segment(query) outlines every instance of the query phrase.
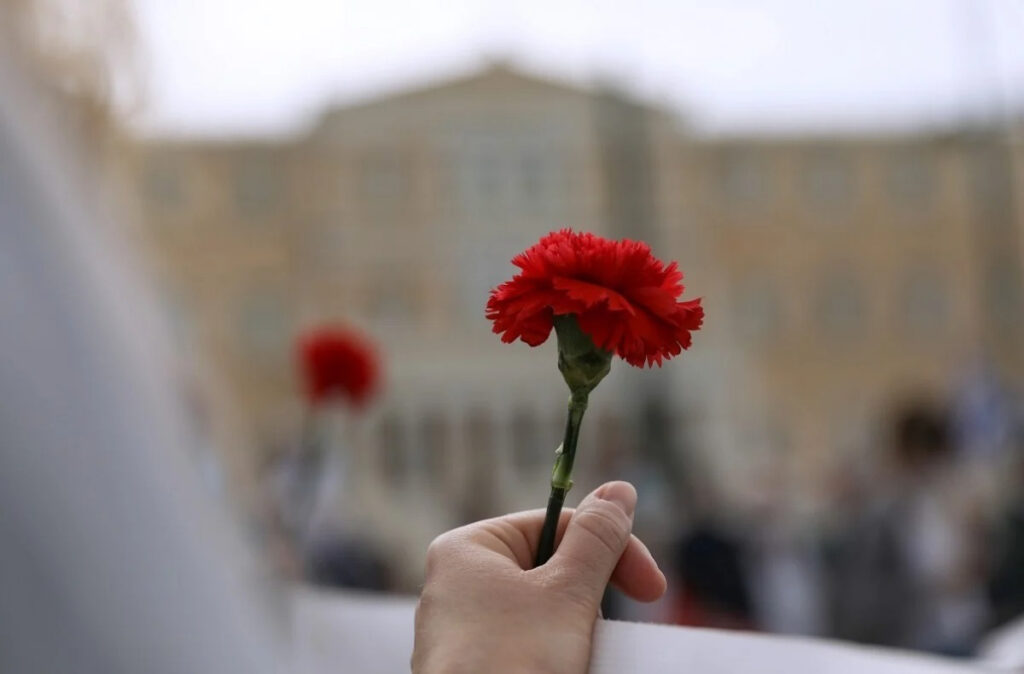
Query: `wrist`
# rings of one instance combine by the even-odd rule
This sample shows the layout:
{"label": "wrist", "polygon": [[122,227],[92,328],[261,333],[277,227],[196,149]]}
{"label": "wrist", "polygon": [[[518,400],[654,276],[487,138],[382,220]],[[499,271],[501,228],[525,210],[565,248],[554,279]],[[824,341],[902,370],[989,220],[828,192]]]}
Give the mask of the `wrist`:
{"label": "wrist", "polygon": [[413,674],[479,674],[483,672],[500,672],[504,674],[543,674],[563,671],[539,657],[535,647],[530,645],[530,639],[518,639],[507,634],[491,637],[463,633],[457,638],[441,641],[432,645],[420,660],[413,659]]}

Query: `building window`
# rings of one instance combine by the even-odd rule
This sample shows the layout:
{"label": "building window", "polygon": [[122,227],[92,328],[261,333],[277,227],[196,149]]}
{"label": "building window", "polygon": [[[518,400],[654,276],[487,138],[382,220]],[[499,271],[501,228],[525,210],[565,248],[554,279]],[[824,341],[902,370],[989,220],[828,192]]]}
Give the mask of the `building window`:
{"label": "building window", "polygon": [[995,324],[1002,329],[1015,329],[1024,322],[1024,291],[1020,266],[1016,263],[1011,251],[1006,251],[1003,255],[994,256],[986,272],[986,289],[990,309]]}
{"label": "building window", "polygon": [[525,150],[519,162],[520,180],[520,199],[525,213],[529,216],[542,217],[555,213],[561,201],[560,196],[564,194],[565,187],[557,160],[549,154],[541,150]]}
{"label": "building window", "polygon": [[1013,188],[1011,178],[1011,170],[1003,150],[983,141],[973,150],[968,158],[967,168],[974,200],[978,205],[987,225],[991,221],[1000,222],[998,211],[1006,206]]}
{"label": "building window", "polygon": [[566,199],[567,189],[561,156],[550,141],[545,142],[543,133],[540,137],[525,135],[520,131],[495,130],[491,132],[477,132],[458,139],[451,153],[455,167],[455,193],[457,209],[467,218],[529,219],[555,217]]}
{"label": "building window", "polygon": [[399,484],[404,482],[408,475],[408,457],[406,443],[406,430],[401,419],[395,412],[387,414],[381,421],[379,428],[379,456],[381,461],[382,473],[390,484]]}
{"label": "building window", "polygon": [[544,460],[548,458],[548,463],[553,463],[553,448],[544,446],[540,439],[540,432],[535,414],[525,409],[519,409],[513,413],[510,422],[512,445],[513,461],[519,471],[525,474],[530,474],[540,466],[544,465]]}
{"label": "building window", "polygon": [[349,236],[347,231],[337,219],[329,218],[315,219],[308,227],[309,235],[303,238],[303,250],[308,260],[319,268],[328,271],[334,271],[343,263],[349,242]]}
{"label": "building window", "polygon": [[496,138],[479,138],[471,140],[459,155],[458,198],[461,211],[470,218],[503,216],[515,211],[515,191],[519,176],[516,170],[516,158],[514,145],[506,147]]}
{"label": "building window", "polygon": [[476,158],[473,169],[476,203],[486,209],[503,210],[507,205],[505,188],[508,184],[506,166],[506,160],[498,150],[482,151]]}
{"label": "building window", "polygon": [[806,160],[804,166],[804,182],[808,203],[817,208],[826,208],[831,209],[848,206],[853,199],[854,177],[849,158],[836,152],[820,151],[810,155]]}
{"label": "building window", "polygon": [[782,310],[780,294],[774,284],[768,278],[761,278],[754,281],[749,281],[740,285],[736,294],[736,322],[740,335],[749,339],[765,339],[777,334],[781,327],[782,317]]}
{"label": "building window", "polygon": [[367,215],[378,220],[398,220],[404,212],[409,189],[407,173],[398,154],[391,151],[374,151],[364,156],[360,169],[359,184]]}
{"label": "building window", "polygon": [[892,157],[888,163],[887,176],[888,192],[894,201],[911,206],[918,206],[926,202],[933,192],[935,179],[933,168],[926,155],[920,152],[914,152],[906,151]]}
{"label": "building window", "polygon": [[383,325],[399,326],[409,323],[414,315],[416,307],[414,292],[415,286],[401,277],[394,275],[381,278],[371,289],[372,303],[369,308],[369,312],[373,319]]}
{"label": "building window", "polygon": [[770,167],[765,158],[748,152],[731,152],[723,159],[721,178],[723,195],[728,204],[739,206],[749,206],[762,203],[770,197]]}
{"label": "building window", "polygon": [[925,271],[917,271],[907,276],[903,286],[901,312],[904,324],[910,333],[920,336],[933,336],[943,331],[947,323],[950,308],[947,285],[939,275]]}
{"label": "building window", "polygon": [[485,408],[475,408],[470,411],[466,420],[466,427],[467,439],[471,453],[481,456],[489,455],[494,442],[494,427],[491,415]]}
{"label": "building window", "polygon": [[466,522],[494,516],[497,500],[499,486],[494,454],[494,425],[490,413],[484,408],[474,408],[469,411],[465,427],[467,446],[465,454],[467,484],[464,503],[462,509],[462,517]]}
{"label": "building window", "polygon": [[461,297],[460,313],[467,318],[477,318],[481,309],[486,303],[491,290],[507,279],[507,263],[516,251],[524,249],[530,243],[522,236],[509,236],[493,229],[485,233],[478,231],[479,240],[470,240],[468,236],[459,242],[459,293]]}
{"label": "building window", "polygon": [[270,160],[248,158],[238,162],[234,171],[234,196],[236,208],[240,214],[250,218],[258,218],[266,215],[275,208],[280,197],[281,186],[276,168]]}
{"label": "building window", "polygon": [[445,416],[440,411],[431,411],[424,416],[420,423],[420,445],[422,454],[420,463],[430,477],[436,484],[440,483],[449,467],[450,446],[452,441],[450,426]]}
{"label": "building window", "polygon": [[262,290],[252,291],[242,299],[239,311],[238,328],[241,342],[248,353],[261,357],[285,355],[290,328],[288,318],[287,303],[282,295],[274,289]]}
{"label": "building window", "polygon": [[815,309],[819,325],[828,333],[834,336],[849,336],[861,333],[866,316],[865,300],[861,286],[851,275],[827,279],[818,292]]}
{"label": "building window", "polygon": [[600,474],[622,474],[627,467],[632,453],[630,445],[630,436],[626,431],[624,423],[618,416],[605,412],[598,417],[597,422],[598,437],[596,443],[596,465]]}

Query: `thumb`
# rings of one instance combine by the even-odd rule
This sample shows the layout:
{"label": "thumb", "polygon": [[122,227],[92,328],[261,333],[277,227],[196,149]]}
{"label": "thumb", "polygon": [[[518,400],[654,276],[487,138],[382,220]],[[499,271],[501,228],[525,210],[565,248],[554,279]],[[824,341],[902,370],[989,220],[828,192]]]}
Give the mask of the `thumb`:
{"label": "thumb", "polygon": [[572,572],[566,576],[573,579],[574,590],[583,592],[588,600],[592,600],[595,607],[599,604],[611,576],[630,539],[637,494],[635,488],[628,482],[617,481],[604,484],[585,498],[575,511],[568,525],[561,543],[552,559]]}

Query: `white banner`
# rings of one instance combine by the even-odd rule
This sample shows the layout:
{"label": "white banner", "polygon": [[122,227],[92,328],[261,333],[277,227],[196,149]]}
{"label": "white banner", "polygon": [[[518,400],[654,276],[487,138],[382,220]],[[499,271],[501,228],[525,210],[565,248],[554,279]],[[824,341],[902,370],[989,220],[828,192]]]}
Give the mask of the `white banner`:
{"label": "white banner", "polygon": [[[679,674],[806,674],[981,674],[995,670],[974,663],[891,650],[857,646],[822,640],[781,637],[749,633],[601,620],[596,628],[591,674]],[[408,671],[413,642],[414,599],[351,593],[329,593],[301,588],[294,593],[294,635],[299,671],[311,674],[335,674],[341,671],[363,674],[391,674]]]}

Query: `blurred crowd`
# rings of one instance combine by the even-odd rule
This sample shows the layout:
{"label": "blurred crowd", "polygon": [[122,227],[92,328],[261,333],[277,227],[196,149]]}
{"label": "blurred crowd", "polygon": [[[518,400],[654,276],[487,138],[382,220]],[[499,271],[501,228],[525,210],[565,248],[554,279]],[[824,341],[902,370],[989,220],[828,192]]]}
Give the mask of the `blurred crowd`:
{"label": "blurred crowd", "polygon": [[949,414],[937,406],[922,404],[905,407],[894,416],[885,448],[878,465],[868,472],[849,470],[836,475],[829,498],[827,519],[800,527],[772,510],[745,522],[725,522],[711,514],[682,535],[675,560],[680,590],[673,609],[675,620],[683,624],[757,629],[792,634],[806,634],[955,655],[969,655],[984,632],[1024,611],[1024,579],[1019,572],[1024,550],[1024,500],[1024,458],[1019,441],[1013,455],[977,457],[958,450],[956,425]]}
{"label": "blurred crowd", "polygon": [[[823,505],[814,516],[797,515],[784,488],[769,484],[755,506],[742,510],[705,498],[695,500],[689,513],[661,512],[653,515],[681,528],[656,553],[670,578],[669,596],[651,608],[639,606],[611,590],[605,600],[605,616],[700,626],[819,636],[954,655],[970,655],[986,632],[1024,612],[1024,439],[1018,431],[1004,432],[995,444],[981,441],[986,435],[970,425],[977,416],[930,401],[913,401],[892,412],[882,445],[854,465],[840,466],[828,486]],[[343,488],[346,456],[305,443],[297,449],[280,453],[264,467],[264,485],[273,522],[276,563],[288,574],[322,586],[380,591],[400,591],[386,550],[332,520],[332,502]],[[638,459],[617,468],[627,475],[657,474]],[[646,481],[636,479],[643,498]]]}

